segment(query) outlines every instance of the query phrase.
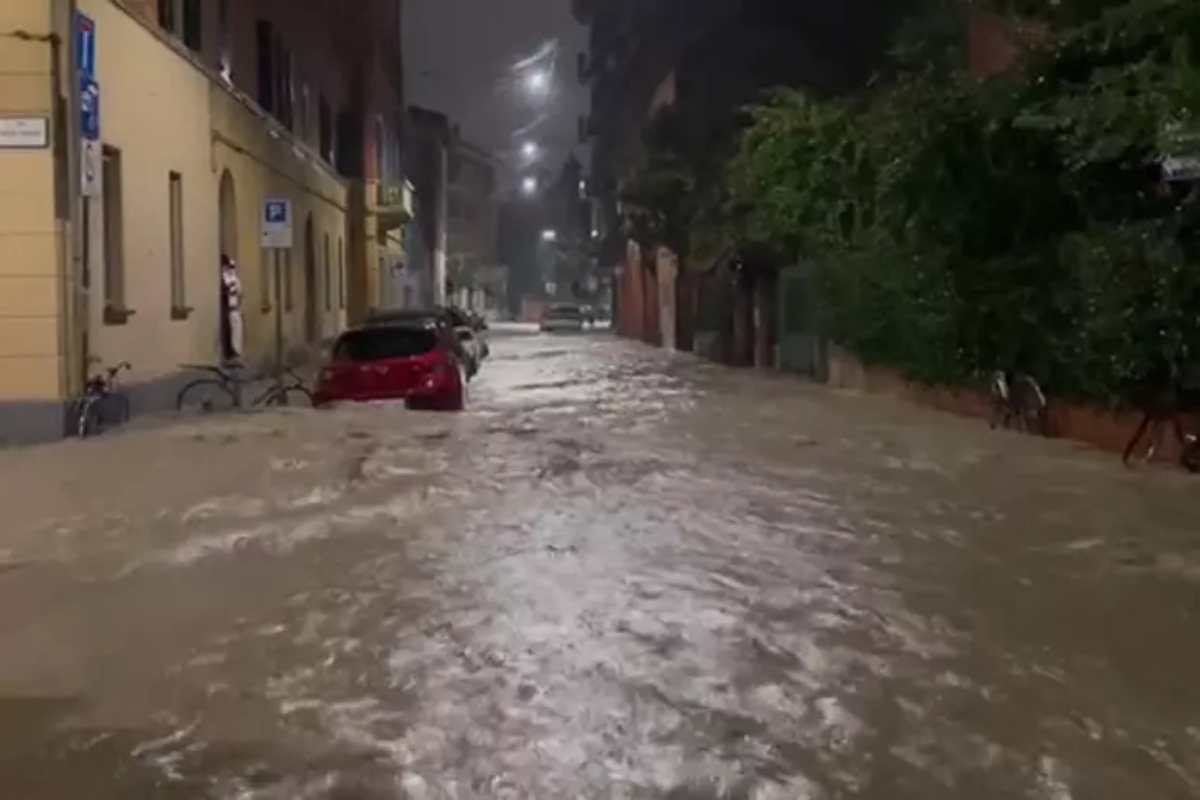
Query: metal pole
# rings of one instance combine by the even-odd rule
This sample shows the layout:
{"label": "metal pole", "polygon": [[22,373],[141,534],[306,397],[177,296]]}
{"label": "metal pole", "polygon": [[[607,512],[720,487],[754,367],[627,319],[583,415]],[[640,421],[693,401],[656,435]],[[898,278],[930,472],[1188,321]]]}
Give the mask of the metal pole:
{"label": "metal pole", "polygon": [[274,249],[275,310],[275,359],[274,372],[277,380],[281,380],[283,369],[283,350],[284,346],[283,313],[284,313],[282,283],[283,279],[282,256],[282,250]]}

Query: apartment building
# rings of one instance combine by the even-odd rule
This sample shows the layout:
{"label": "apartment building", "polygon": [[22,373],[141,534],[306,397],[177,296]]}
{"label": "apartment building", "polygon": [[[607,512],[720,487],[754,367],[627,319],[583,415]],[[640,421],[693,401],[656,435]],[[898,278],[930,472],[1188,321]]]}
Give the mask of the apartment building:
{"label": "apartment building", "polygon": [[[222,253],[237,260],[243,284],[247,361],[259,366],[318,343],[379,304],[382,271],[405,255],[402,232],[412,215],[412,191],[404,178],[402,146],[405,125],[400,0],[369,0],[339,6],[316,0],[6,0],[0,7],[0,253],[0,441],[36,440],[62,435],[64,411],[96,364],[130,360],[135,412],[168,407],[189,363],[216,363],[219,355],[219,264]],[[292,247],[279,250],[261,247],[264,201],[279,198],[291,201]]]}
{"label": "apartment building", "polygon": [[501,167],[500,162],[489,152],[461,138],[456,131],[449,158],[448,181],[448,235],[447,268],[448,294],[455,305],[482,311],[499,300],[498,279],[503,273],[497,273],[499,209],[498,194],[498,177]]}

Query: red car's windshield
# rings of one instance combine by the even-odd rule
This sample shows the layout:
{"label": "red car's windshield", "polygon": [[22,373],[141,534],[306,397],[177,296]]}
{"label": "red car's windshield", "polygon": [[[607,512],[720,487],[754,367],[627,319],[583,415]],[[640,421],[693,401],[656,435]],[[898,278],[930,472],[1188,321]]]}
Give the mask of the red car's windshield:
{"label": "red car's windshield", "polygon": [[340,339],[335,349],[334,361],[366,362],[413,357],[429,353],[437,347],[439,340],[435,330],[412,328],[373,328],[348,333]]}

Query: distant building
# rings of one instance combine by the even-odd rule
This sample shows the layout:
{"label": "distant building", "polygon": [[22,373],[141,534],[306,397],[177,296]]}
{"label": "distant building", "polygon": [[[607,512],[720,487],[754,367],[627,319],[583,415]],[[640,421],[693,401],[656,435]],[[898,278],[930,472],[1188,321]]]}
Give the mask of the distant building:
{"label": "distant building", "polygon": [[[409,111],[410,126],[409,131],[408,168],[416,193],[416,221],[410,225],[415,235],[411,252],[414,260],[408,265],[413,272],[405,277],[406,295],[401,304],[411,308],[414,295],[410,289],[419,291],[419,305],[443,305],[446,300],[448,229],[448,182],[450,151],[454,138],[452,125],[444,113],[413,106]],[[417,285],[426,275],[429,281],[422,287]],[[418,259],[429,268],[420,269]]]}
{"label": "distant building", "polygon": [[[676,275],[682,264],[678,253],[644,251],[643,244],[630,240],[621,206],[623,188],[644,158],[644,133],[658,114],[669,109],[680,118],[680,128],[698,152],[727,143],[738,128],[743,107],[760,99],[764,90],[781,85],[804,86],[822,93],[839,92],[863,83],[881,59],[898,12],[872,0],[847,0],[837,3],[779,2],[775,0],[572,0],[575,16],[590,27],[590,52],[580,57],[580,77],[592,88],[592,110],[580,129],[594,149],[588,190],[594,204],[592,225],[597,235],[598,267],[616,276],[617,327],[623,334],[660,344],[690,346],[689,314],[676,312],[678,306],[696,305],[677,296]],[[749,360],[751,347],[745,342],[734,349],[747,354],[734,360]],[[735,313],[750,317],[749,303]],[[715,247],[710,257],[717,259],[723,251]],[[692,270],[710,265],[691,263]],[[751,330],[753,324],[732,327]]]}
{"label": "distant building", "polygon": [[[42,439],[62,434],[66,400],[80,391],[93,362],[132,361],[134,411],[167,405],[182,377],[179,364],[218,360],[218,263],[223,252],[237,260],[243,283],[247,360],[259,364],[332,335],[379,303],[388,265],[405,257],[400,232],[413,212],[402,163],[405,114],[401,44],[402,0],[367,0],[339,5],[317,0],[76,0],[3,0],[0,11],[0,289],[0,440]],[[294,247],[278,255],[259,246],[263,200],[279,197],[292,201]]]}
{"label": "distant building", "polygon": [[455,136],[450,149],[448,177],[448,228],[447,271],[448,291],[455,305],[480,311],[495,307],[500,298],[498,291],[506,292],[507,275],[498,271],[498,235],[499,213],[498,182],[501,165],[494,156],[481,148],[463,140],[455,128]]}

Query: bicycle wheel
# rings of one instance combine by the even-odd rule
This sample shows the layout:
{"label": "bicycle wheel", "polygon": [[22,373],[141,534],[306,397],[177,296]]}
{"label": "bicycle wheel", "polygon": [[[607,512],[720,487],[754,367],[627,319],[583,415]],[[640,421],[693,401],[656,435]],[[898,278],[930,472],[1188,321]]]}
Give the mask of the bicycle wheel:
{"label": "bicycle wheel", "polygon": [[81,401],[76,422],[76,434],[81,440],[98,434],[102,428],[102,420],[98,404],[94,398],[88,398]]}
{"label": "bicycle wheel", "polygon": [[263,399],[261,404],[266,407],[279,408],[279,407],[304,408],[313,406],[313,396],[308,389],[298,386],[289,386],[287,387],[279,387],[269,392]]}
{"label": "bicycle wheel", "polygon": [[213,379],[200,379],[189,384],[182,389],[177,397],[177,408],[181,413],[192,414],[205,414],[229,412],[237,407],[235,394],[223,382]]}
{"label": "bicycle wheel", "polygon": [[1186,438],[1181,457],[1181,465],[1188,471],[1194,474],[1200,473],[1200,441],[1194,436],[1190,436]]}
{"label": "bicycle wheel", "polygon": [[1166,425],[1166,420],[1156,419],[1147,415],[1139,426],[1127,445],[1123,455],[1123,461],[1126,466],[1133,467],[1144,465],[1153,460],[1160,444]]}

